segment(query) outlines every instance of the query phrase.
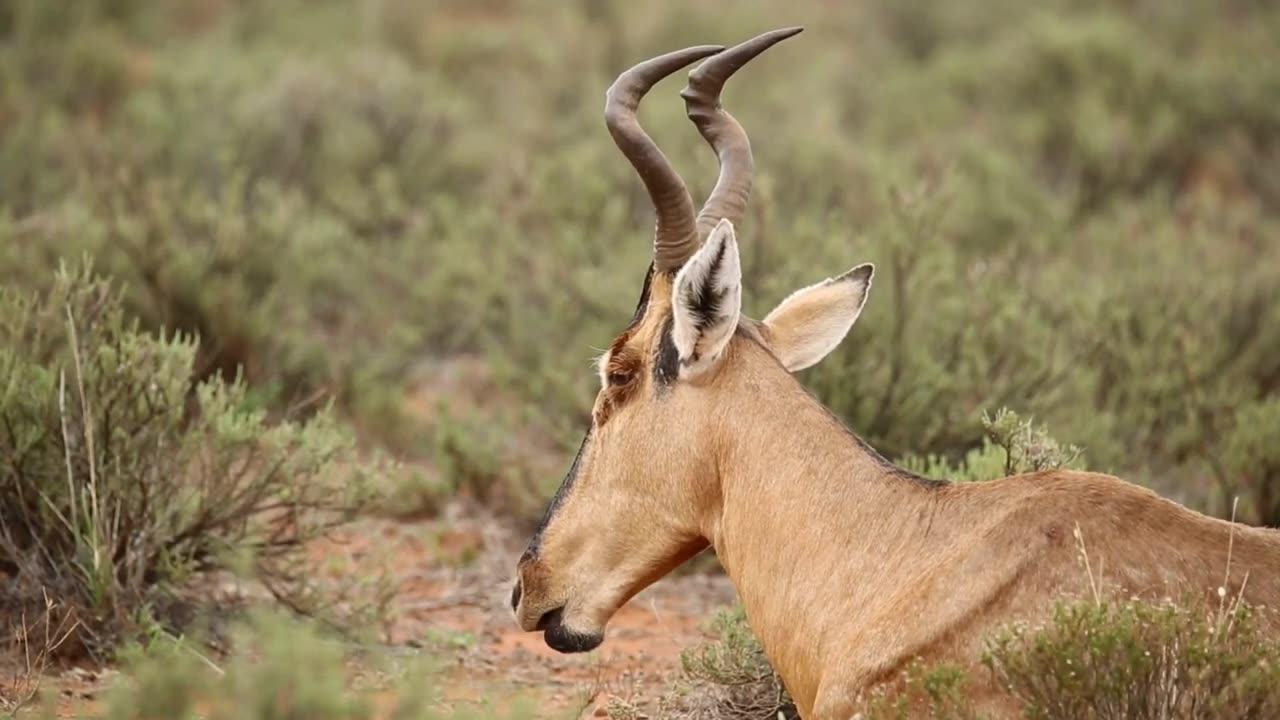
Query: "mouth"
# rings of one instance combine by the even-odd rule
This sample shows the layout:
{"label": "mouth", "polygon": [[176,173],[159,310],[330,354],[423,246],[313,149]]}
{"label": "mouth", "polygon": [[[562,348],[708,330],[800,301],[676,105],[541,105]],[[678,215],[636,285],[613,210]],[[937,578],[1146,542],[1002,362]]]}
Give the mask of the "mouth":
{"label": "mouth", "polygon": [[552,649],[564,654],[584,653],[593,650],[601,645],[603,641],[603,634],[591,633],[580,633],[567,628],[563,623],[563,607],[545,613],[537,623],[537,630],[544,632],[544,642]]}

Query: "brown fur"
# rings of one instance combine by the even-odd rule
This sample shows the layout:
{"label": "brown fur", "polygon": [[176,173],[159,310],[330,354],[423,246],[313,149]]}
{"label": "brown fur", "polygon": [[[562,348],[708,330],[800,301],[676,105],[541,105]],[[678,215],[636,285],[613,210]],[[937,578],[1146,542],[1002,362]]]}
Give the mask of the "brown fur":
{"label": "brown fur", "polygon": [[[710,543],[739,592],[753,629],[805,718],[846,718],[860,692],[894,675],[913,657],[973,663],[985,636],[1002,622],[1045,619],[1057,599],[1099,594],[1161,598],[1197,592],[1216,601],[1219,585],[1253,603],[1280,609],[1280,533],[1206,517],[1113,476],[1055,470],[978,483],[930,484],[885,466],[785,370],[769,343],[800,330],[780,332],[745,318],[716,368],[658,393],[650,370],[671,304],[670,277],[656,275],[645,315],[610,352],[627,364],[629,381],[621,387],[605,382],[595,405],[595,422],[572,487],[542,531],[538,553],[527,553],[517,569],[523,596],[515,610],[521,626],[533,631],[543,613],[563,606],[563,624],[577,633],[601,635],[611,614],[637,592]],[[990,688],[978,688],[993,713],[1008,715]],[[1280,633],[1274,614],[1264,621]],[[1082,564],[1081,544],[1087,554],[1090,572]]]}

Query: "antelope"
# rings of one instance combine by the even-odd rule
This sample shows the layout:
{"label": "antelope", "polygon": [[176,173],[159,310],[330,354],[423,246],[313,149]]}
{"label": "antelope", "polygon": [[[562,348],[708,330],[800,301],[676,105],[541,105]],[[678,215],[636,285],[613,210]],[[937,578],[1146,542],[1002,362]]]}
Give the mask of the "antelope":
{"label": "antelope", "polygon": [[[739,251],[734,232],[747,207],[754,161],[746,131],[719,103],[725,81],[749,61],[801,27],[768,32],[729,49],[712,45],[686,48],[644,61],[620,74],[606,93],[605,120],[612,139],[642,180],[657,216],[652,258],[633,317],[597,362],[600,387],[581,446],[516,567],[510,603],[518,625],[561,653],[586,652],[601,645],[610,616],[633,596],[709,546],[736,588],[750,625],[804,718],[847,718],[863,692],[892,678],[912,660],[975,662],[984,637],[1006,621],[1046,619],[1056,599],[1090,593],[1157,599],[1201,592],[1215,601],[1223,591],[1253,604],[1280,608],[1280,531],[1249,527],[1200,514],[1118,477],[1082,471],[1042,471],[983,482],[957,483],[925,478],[892,464],[842,423],[793,376],[831,353],[849,333],[867,299],[875,268],[870,262],[791,293],[760,321],[742,315]],[[697,215],[686,185],[636,119],[639,101],[659,80],[699,60],[682,92],[688,116],[719,158],[719,179]],[[978,701],[999,717],[1012,714],[993,690],[977,688]],[[1098,576],[1081,569],[1081,544]]]}

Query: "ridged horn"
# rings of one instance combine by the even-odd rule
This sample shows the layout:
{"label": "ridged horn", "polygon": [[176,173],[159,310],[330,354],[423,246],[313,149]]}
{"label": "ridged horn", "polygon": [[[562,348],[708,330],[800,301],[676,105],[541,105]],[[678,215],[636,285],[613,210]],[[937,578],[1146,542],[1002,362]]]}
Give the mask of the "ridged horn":
{"label": "ridged horn", "polygon": [[720,95],[726,81],[745,64],[775,44],[802,32],[803,27],[792,27],[765,33],[710,57],[689,73],[688,86],[680,93],[686,102],[687,115],[695,124],[703,137],[717,154],[720,170],[718,181],[696,219],[699,243],[707,237],[720,219],[725,218],[738,225],[745,212],[752,185],[753,159],[748,135],[736,119],[721,106]]}
{"label": "ridged horn", "polygon": [[693,202],[684,183],[665,156],[640,125],[636,113],[641,99],[657,82],[694,62],[722,51],[724,46],[709,45],[692,47],[662,55],[637,64],[620,74],[606,93],[605,121],[614,142],[634,167],[649,193],[656,215],[654,246],[654,264],[657,270],[673,274],[698,247],[699,239],[697,233]]}

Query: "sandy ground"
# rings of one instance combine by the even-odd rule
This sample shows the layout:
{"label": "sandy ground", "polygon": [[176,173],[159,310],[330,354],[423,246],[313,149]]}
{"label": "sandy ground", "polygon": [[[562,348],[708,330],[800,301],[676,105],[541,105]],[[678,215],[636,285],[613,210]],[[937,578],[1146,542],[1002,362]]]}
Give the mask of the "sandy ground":
{"label": "sandy ground", "polygon": [[[397,590],[384,630],[389,652],[409,655],[429,653],[445,660],[444,678],[437,678],[449,704],[481,702],[500,705],[517,694],[533,697],[545,715],[602,716],[611,696],[627,701],[656,695],[669,688],[680,668],[680,650],[704,640],[704,623],[716,609],[734,601],[734,592],[724,576],[693,575],[666,578],[640,594],[619,611],[608,628],[605,644],[587,655],[562,655],[546,647],[540,634],[523,633],[516,627],[508,604],[513,567],[525,539],[505,530],[501,521],[460,505],[450,507],[440,519],[410,522],[381,519],[363,519],[332,539],[314,544],[308,551],[337,581],[350,572],[384,571]],[[46,677],[43,684],[59,691],[59,718],[94,717],[102,708],[103,693],[119,675],[113,669],[71,668]],[[360,682],[378,688],[379,680],[375,677]]]}

